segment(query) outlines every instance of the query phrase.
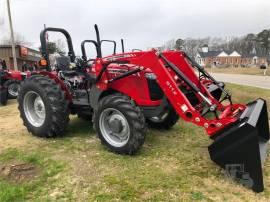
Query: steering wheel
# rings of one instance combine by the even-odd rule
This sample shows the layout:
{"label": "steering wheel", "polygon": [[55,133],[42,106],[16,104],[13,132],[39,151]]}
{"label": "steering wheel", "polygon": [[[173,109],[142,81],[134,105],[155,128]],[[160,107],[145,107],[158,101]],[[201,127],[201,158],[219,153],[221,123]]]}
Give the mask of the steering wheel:
{"label": "steering wheel", "polygon": [[[94,63],[96,59],[91,59],[87,60],[85,64],[89,65],[93,65],[93,63]],[[88,63],[93,62],[90,64]]]}
{"label": "steering wheel", "polygon": [[85,62],[87,63],[93,61],[93,62],[97,59],[90,59]]}

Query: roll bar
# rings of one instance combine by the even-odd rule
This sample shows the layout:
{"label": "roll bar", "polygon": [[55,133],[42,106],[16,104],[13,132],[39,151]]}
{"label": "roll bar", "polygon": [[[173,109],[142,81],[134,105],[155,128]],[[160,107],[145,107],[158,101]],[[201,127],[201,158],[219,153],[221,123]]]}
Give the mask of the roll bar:
{"label": "roll bar", "polygon": [[85,46],[86,43],[90,43],[94,44],[95,48],[96,48],[97,56],[98,58],[100,55],[99,56],[100,48],[97,42],[93,40],[84,40],[83,42],[82,40],[81,47],[82,55],[82,59],[85,61],[87,61],[87,58]]}
{"label": "roll bar", "polygon": [[102,51],[101,49],[102,43],[107,42],[113,43],[114,47],[113,52],[113,54],[116,54],[116,42],[112,40],[102,40],[100,39],[100,35],[98,27],[97,23],[96,25],[95,23],[94,27],[96,35],[96,41],[94,40],[86,40],[82,41],[81,46],[82,55],[82,59],[86,61],[87,59],[86,51],[85,48],[85,44],[87,43],[91,43],[95,45],[96,50],[97,54],[97,58],[102,58]]}
{"label": "roll bar", "polygon": [[124,41],[125,40],[121,39],[121,43],[122,53],[126,52],[125,51],[124,45]]}
{"label": "roll bar", "polygon": [[70,35],[65,29],[59,28],[47,27],[49,28],[45,28],[40,34],[41,50],[42,57],[47,60],[48,63],[49,59],[49,56],[47,52],[46,34],[46,32],[59,32],[63,34],[66,38],[68,46],[68,55],[70,58],[72,63],[73,62],[75,61],[75,55],[73,47],[72,40]]}
{"label": "roll bar", "polygon": [[102,56],[101,47],[101,43],[99,31],[98,26],[96,23],[94,26],[96,34],[96,37],[97,41],[96,41],[99,48],[98,47],[99,51],[98,49],[98,54],[97,54],[100,59]]}
{"label": "roll bar", "polygon": [[[113,52],[113,54],[116,54],[116,48],[117,44],[116,41],[112,40],[101,40],[100,35],[99,29],[97,24],[95,24],[94,27],[96,35],[96,41],[94,40],[84,40],[81,44],[82,58],[83,60],[87,60],[87,57],[85,48],[85,44],[87,43],[91,43],[95,45],[97,53],[97,57],[100,58],[102,58],[102,48],[101,48],[103,43],[106,42],[113,43],[114,47]],[[121,39],[121,43],[122,53],[124,53],[125,52],[124,47],[124,41],[125,40]]]}
{"label": "roll bar", "polygon": [[114,49],[113,54],[116,54],[116,41],[110,40],[101,40],[101,46],[103,42],[107,42],[115,44],[114,45]]}

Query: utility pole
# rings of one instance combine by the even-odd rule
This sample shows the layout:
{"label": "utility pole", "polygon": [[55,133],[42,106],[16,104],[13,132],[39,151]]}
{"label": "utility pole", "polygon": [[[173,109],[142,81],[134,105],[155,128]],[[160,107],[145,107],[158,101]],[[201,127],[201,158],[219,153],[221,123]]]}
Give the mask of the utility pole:
{"label": "utility pole", "polygon": [[11,14],[10,7],[10,1],[8,0],[7,1],[8,17],[9,17],[10,33],[12,35],[10,35],[12,46],[12,53],[13,57],[14,69],[17,70],[18,70],[17,62],[16,53],[15,47],[14,36],[13,27]]}

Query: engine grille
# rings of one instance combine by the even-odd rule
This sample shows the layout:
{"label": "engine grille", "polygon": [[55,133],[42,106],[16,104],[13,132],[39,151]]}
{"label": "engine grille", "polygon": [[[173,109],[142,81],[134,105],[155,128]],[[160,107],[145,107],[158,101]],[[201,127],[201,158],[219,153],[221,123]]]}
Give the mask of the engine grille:
{"label": "engine grille", "polygon": [[156,80],[151,79],[147,79],[149,91],[150,96],[151,100],[161,100],[163,98],[164,94],[162,90],[157,83]]}

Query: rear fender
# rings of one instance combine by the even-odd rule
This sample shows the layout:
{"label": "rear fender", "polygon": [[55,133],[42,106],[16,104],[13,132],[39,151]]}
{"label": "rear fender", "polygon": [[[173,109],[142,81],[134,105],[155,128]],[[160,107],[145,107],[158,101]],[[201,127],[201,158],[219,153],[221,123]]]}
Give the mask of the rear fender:
{"label": "rear fender", "polygon": [[91,88],[89,96],[90,96],[90,103],[91,107],[95,110],[97,110],[99,101],[104,97],[112,94],[118,93],[118,92],[111,89],[105,90],[101,90],[103,89],[97,88],[94,84],[92,88]]}
{"label": "rear fender", "polygon": [[21,72],[17,71],[8,71],[6,76],[5,77],[6,80],[12,80],[10,79],[15,80],[21,81],[22,79],[22,77]]}
{"label": "rear fender", "polygon": [[36,75],[40,74],[41,75],[47,76],[52,79],[61,86],[61,88],[65,93],[66,94],[66,98],[71,102],[72,102],[72,96],[69,90],[62,80],[60,79],[59,78],[56,73],[57,72],[40,71],[42,72],[37,73],[39,74],[34,74]]}

